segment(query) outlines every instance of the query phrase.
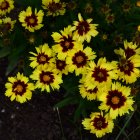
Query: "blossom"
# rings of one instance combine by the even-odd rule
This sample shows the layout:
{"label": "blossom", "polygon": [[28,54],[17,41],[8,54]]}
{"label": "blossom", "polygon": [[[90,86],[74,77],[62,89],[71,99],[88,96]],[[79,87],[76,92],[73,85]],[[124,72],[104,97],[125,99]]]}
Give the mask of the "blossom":
{"label": "blossom", "polygon": [[115,82],[117,83],[112,83],[110,87],[111,88],[107,88],[106,91],[103,92],[101,96],[100,94],[99,100],[102,101],[102,102],[99,107],[99,109],[104,110],[107,112],[109,111],[109,115],[114,119],[118,116],[120,115],[121,116],[125,114],[125,113],[129,113],[129,110],[133,111],[134,110],[132,106],[134,102],[132,98],[131,96],[130,98],[130,94],[131,90],[129,87],[121,85],[119,82]]}
{"label": "blossom", "polygon": [[98,24],[94,24],[90,23],[92,22],[92,19],[91,18],[86,20],[85,21],[79,12],[78,17],[79,21],[75,21],[73,22],[74,26],[70,29],[73,31],[74,31],[74,39],[78,41],[83,42],[86,40],[88,42],[90,42],[91,38],[92,35],[94,37],[97,36],[98,32],[97,29],[96,31]]}
{"label": "blossom", "polygon": [[139,71],[140,63],[140,56],[136,55],[133,56],[128,59],[124,57],[121,58],[117,65],[117,69],[118,79],[122,80],[123,82],[125,81],[127,83],[134,83],[136,81],[140,74],[140,69]]}
{"label": "blossom", "polygon": [[69,69],[69,67],[67,63],[66,65],[66,60],[60,60],[56,58],[55,63],[56,67],[56,71],[57,69],[58,73],[68,75]]}
{"label": "blossom", "polygon": [[74,50],[68,54],[67,59],[66,57],[66,62],[69,66],[69,71],[71,72],[75,71],[76,75],[83,74],[85,71],[90,61],[94,60],[96,57],[94,50],[93,52],[92,49],[89,47],[84,48],[86,49],[81,48],[81,49]]}
{"label": "blossom", "polygon": [[42,27],[43,27],[42,21],[43,19],[44,14],[42,10],[39,10],[38,13],[36,8],[34,12],[33,13],[31,8],[30,6],[25,10],[27,11],[21,11],[19,15],[19,20],[22,24],[23,27],[26,27],[24,28],[30,31],[31,32],[35,32],[33,31],[38,30]]}
{"label": "blossom", "polygon": [[58,59],[63,60],[67,57],[68,53],[75,49],[82,48],[83,45],[79,42],[75,41],[73,38],[73,34],[71,30],[71,26],[67,26],[69,27],[64,28],[64,30],[61,30],[60,33],[56,32],[52,32],[54,33],[51,35],[53,38],[56,44],[52,46],[53,51],[56,53],[57,53],[57,55]]}
{"label": "blossom", "polygon": [[113,121],[108,115],[108,114],[105,115],[105,117],[101,111],[101,113],[99,112],[95,112],[90,114],[90,118],[85,118],[82,122],[83,127],[84,125],[84,129],[91,131],[89,132],[94,134],[99,138],[103,136],[107,133],[111,133],[114,127],[114,125]]}
{"label": "blossom", "polygon": [[65,6],[66,8],[66,4],[64,2],[60,2],[60,0],[42,0],[42,5],[43,3],[42,7],[47,10],[47,16],[53,15],[52,16],[64,15],[66,11]]}
{"label": "blossom", "polygon": [[14,27],[14,25],[16,22],[16,20],[14,20],[12,21],[10,17],[4,17],[6,18],[2,18],[0,24],[1,25],[3,26],[4,30],[8,31],[12,31]]}
{"label": "blossom", "polygon": [[52,90],[61,88],[60,87],[60,85],[63,81],[62,78],[62,74],[58,73],[54,66],[49,66],[46,64],[44,65],[42,65],[38,66],[33,72],[31,76],[30,74],[30,78],[36,81],[35,88],[37,88],[41,89],[41,91],[47,90],[45,91],[49,92]]}
{"label": "blossom", "polygon": [[33,83],[30,83],[29,80],[30,79],[22,74],[18,73],[16,77],[10,77],[9,76],[8,81],[5,85],[6,89],[5,95],[9,97],[10,97],[10,99],[11,101],[16,100],[18,102],[22,103],[26,102],[26,101],[31,99],[32,95],[32,91],[34,90],[34,86]]}
{"label": "blossom", "polygon": [[6,15],[7,13],[11,13],[10,12],[14,7],[14,1],[12,0],[1,0],[0,3],[0,15]]}
{"label": "blossom", "polygon": [[124,42],[124,49],[120,48],[119,49],[115,49],[114,52],[118,55],[122,56],[123,58],[124,54],[127,59],[131,57],[132,56],[136,55],[140,55],[140,49],[137,45],[137,44],[132,42],[128,42],[126,39]]}
{"label": "blossom", "polygon": [[36,47],[36,49],[37,53],[31,52],[29,53],[33,55],[34,56],[29,57],[29,60],[33,61],[30,63],[30,65],[33,69],[34,68],[40,65],[49,64],[53,63],[55,61],[54,54],[52,50],[52,48],[51,50],[46,42],[45,44],[41,45],[38,47]]}
{"label": "blossom", "polygon": [[91,100],[89,101],[98,99],[98,95],[99,97],[101,93],[99,92],[101,92],[99,88],[97,86],[92,89],[88,89],[83,82],[79,85],[79,92],[82,97],[83,98],[87,98],[87,100]]}
{"label": "blossom", "polygon": [[84,77],[82,77],[85,82],[85,86],[89,89],[92,89],[96,87],[97,85],[100,89],[101,88],[105,86],[108,86],[112,81],[112,79],[117,79],[118,77],[116,73],[117,73],[117,69],[116,71],[117,66],[117,62],[115,61],[109,62],[105,59],[107,58],[100,58],[97,63],[96,65],[94,61],[93,61],[89,63],[89,67],[87,68],[87,72],[82,76]]}

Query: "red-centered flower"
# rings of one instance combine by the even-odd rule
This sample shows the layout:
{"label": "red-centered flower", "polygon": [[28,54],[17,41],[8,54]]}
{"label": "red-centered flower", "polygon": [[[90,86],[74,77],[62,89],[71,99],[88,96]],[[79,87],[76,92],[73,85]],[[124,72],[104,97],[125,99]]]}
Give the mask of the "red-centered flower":
{"label": "red-centered flower", "polygon": [[6,15],[7,13],[11,13],[10,12],[14,7],[14,1],[12,0],[0,0],[0,15]]}
{"label": "red-centered flower", "polygon": [[133,100],[131,96],[130,95],[131,89],[128,87],[124,86],[117,82],[116,83],[112,83],[109,88],[105,88],[101,91],[103,91],[99,98],[99,99],[102,103],[100,104],[99,109],[104,110],[106,111],[104,112],[109,112],[110,117],[113,119],[114,119],[118,116],[120,115],[121,116],[125,114],[125,113],[129,113],[129,110],[133,111],[133,107],[132,106],[134,101]]}
{"label": "red-centered flower", "polygon": [[54,32],[52,35],[53,38],[55,42],[55,45],[52,46],[54,52],[56,53],[59,60],[65,60],[68,55],[69,52],[71,52],[76,49],[81,49],[83,47],[82,43],[77,41],[73,39],[73,32],[71,30],[71,26],[67,26],[69,27],[64,28],[64,30],[61,30],[60,33]]}
{"label": "red-centered flower", "polygon": [[94,50],[93,52],[92,49],[89,47],[84,48],[86,49],[81,48],[83,49],[78,49],[73,51],[70,53],[68,53],[68,55],[66,59],[66,62],[69,66],[69,71],[71,72],[75,71],[75,73],[76,75],[83,74],[85,73],[86,69],[88,66],[89,62],[95,59],[96,57]]}
{"label": "red-centered flower", "polygon": [[140,56],[136,55],[133,56],[128,59],[126,58],[121,58],[118,64],[117,63],[117,68],[118,78],[121,80],[125,81],[127,83],[134,83],[137,79],[139,77],[140,71],[139,69],[140,65]]}
{"label": "red-centered flower", "polygon": [[74,36],[73,36],[76,41],[84,42],[86,40],[88,42],[90,42],[91,38],[91,37],[95,37],[98,33],[97,29],[96,31],[96,26],[98,26],[98,24],[94,24],[90,23],[92,22],[92,19],[91,18],[86,20],[85,21],[79,12],[78,17],[79,21],[74,21],[73,25],[74,23],[74,25],[71,29],[73,32],[74,30]]}
{"label": "red-centered flower", "polygon": [[38,30],[43,27],[42,21],[43,21],[44,12],[41,10],[38,11],[38,13],[36,8],[33,12],[32,9],[30,6],[25,10],[27,11],[21,11],[19,14],[19,20],[22,24],[23,27],[26,27],[24,28],[30,31],[31,32],[35,32],[33,31]]}
{"label": "red-centered flower", "polygon": [[60,42],[61,48],[62,46],[62,51],[65,52],[69,51],[69,50],[73,49],[74,45],[73,41],[74,42],[75,41],[71,38],[73,37],[68,35],[68,37],[64,36],[63,35]]}
{"label": "red-centered flower", "polygon": [[90,118],[85,118],[82,122],[82,123],[84,127],[84,129],[91,131],[89,132],[94,134],[98,137],[101,137],[105,135],[107,133],[113,132],[112,131],[112,130],[114,126],[113,121],[108,115],[108,114],[105,115],[105,117],[101,111],[101,113],[97,112],[92,113],[90,114]]}
{"label": "red-centered flower", "polygon": [[26,102],[26,101],[31,99],[32,95],[32,91],[34,90],[34,85],[31,83],[29,81],[28,77],[27,77],[22,74],[18,73],[16,77],[10,77],[9,76],[8,81],[5,85],[6,89],[7,89],[5,93],[6,96],[10,97],[11,101],[16,100],[18,102],[22,103]]}
{"label": "red-centered flower", "polygon": [[85,81],[85,84],[88,89],[92,89],[96,87],[97,86],[99,88],[110,85],[110,84],[112,81],[112,79],[116,79],[118,78],[117,73],[117,63],[116,61],[108,62],[107,63],[106,58],[100,58],[97,63],[98,64],[93,63],[95,62],[93,61],[89,63],[89,68],[87,68],[87,72],[84,74],[82,79]]}

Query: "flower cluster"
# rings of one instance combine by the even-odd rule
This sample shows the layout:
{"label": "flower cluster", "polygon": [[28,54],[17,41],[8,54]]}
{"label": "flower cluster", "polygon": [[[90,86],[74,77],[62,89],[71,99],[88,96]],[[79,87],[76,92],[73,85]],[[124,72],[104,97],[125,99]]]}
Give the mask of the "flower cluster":
{"label": "flower cluster", "polygon": [[[49,44],[48,40],[42,41],[37,45],[34,45],[35,39],[33,33],[47,26],[43,19],[45,15],[53,18],[54,20],[57,16],[66,14],[66,3],[59,0],[42,0],[41,5],[43,9],[41,10],[28,6],[26,10],[22,10],[18,15],[21,30],[23,30],[24,34],[28,33],[30,34],[29,41],[35,48],[29,49],[29,65],[32,70],[29,76],[29,78],[22,73],[18,72],[17,76],[8,78],[8,82],[5,84],[6,90],[5,95],[9,97],[11,101],[15,100],[18,102],[23,103],[31,99],[33,91],[37,89],[49,93],[54,90],[59,90],[61,85],[63,82],[63,77],[67,76],[71,73],[74,73],[79,79],[78,87],[80,99],[92,102],[96,101],[100,103],[97,112],[91,112],[90,117],[82,120],[82,124],[84,128],[99,137],[103,136],[107,133],[111,133],[114,127],[114,123],[116,118],[127,114],[134,110],[133,106],[134,102],[132,91],[133,84],[135,83],[140,76],[140,49],[137,43],[133,42],[129,42],[125,39],[120,48],[114,49],[114,56],[111,61],[105,56],[103,54],[99,56],[95,49],[91,45],[95,38],[99,33],[98,24],[93,24],[94,20],[91,18],[83,18],[80,12],[78,14],[77,21],[73,21],[71,25],[69,25],[62,30],[51,32],[53,43]],[[1,0],[0,5],[0,16],[3,16],[0,20],[0,29],[4,29],[0,35],[1,36],[8,31],[8,33],[12,31],[16,22],[16,21],[9,17],[5,16],[8,13],[14,8],[14,0]],[[101,11],[104,15],[105,20],[107,24],[112,24],[116,20],[114,14],[111,10],[108,4],[101,7]],[[128,3],[123,3],[122,9],[127,14],[131,8]],[[110,37],[104,33],[103,34],[102,40],[106,40]],[[89,13],[93,13],[91,9]]]}

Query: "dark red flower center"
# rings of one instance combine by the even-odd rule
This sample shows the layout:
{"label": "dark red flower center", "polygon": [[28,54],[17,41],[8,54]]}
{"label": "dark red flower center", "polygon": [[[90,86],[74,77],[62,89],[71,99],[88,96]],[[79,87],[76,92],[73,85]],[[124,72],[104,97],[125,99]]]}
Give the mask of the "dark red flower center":
{"label": "dark red flower center", "polygon": [[9,4],[7,1],[3,1],[0,6],[0,9],[4,11],[4,10],[8,9],[10,5]]}
{"label": "dark red flower center", "polygon": [[19,80],[15,82],[14,83],[12,87],[12,92],[16,93],[14,94],[16,95],[20,95],[21,96],[26,92],[27,84],[26,84],[22,81]]}
{"label": "dark red flower center", "polygon": [[107,78],[109,75],[107,70],[99,67],[96,67],[93,72],[92,77],[94,77],[96,82],[97,81],[100,83],[104,81],[107,81]]}
{"label": "dark red flower center", "polygon": [[82,36],[83,35],[87,33],[90,29],[89,23],[86,21],[81,21],[80,23],[79,21],[78,27],[77,25],[76,29],[78,32],[78,34]]}
{"label": "dark red flower center", "polygon": [[130,76],[131,75],[131,71],[132,73],[133,71],[134,66],[133,63],[128,60],[124,59],[122,59],[118,65],[118,69],[122,72],[125,72],[123,73]]}
{"label": "dark red flower center", "polygon": [[49,84],[48,85],[52,83],[53,83],[54,79],[54,77],[53,72],[47,72],[49,71],[46,72],[42,71],[42,73],[40,75],[40,82],[45,84]]}
{"label": "dark red flower center", "polygon": [[97,116],[99,117],[95,117],[93,121],[92,119],[93,125],[97,130],[101,130],[106,128],[108,125],[108,121],[107,123],[104,117],[100,115]]}
{"label": "dark red flower center", "polygon": [[123,106],[126,100],[126,98],[121,94],[123,93],[117,90],[112,90],[110,91],[109,91],[107,96],[107,100],[106,104],[112,108],[114,109],[112,110],[114,110]]}
{"label": "dark red flower center", "polygon": [[98,90],[98,88],[96,87],[93,89],[85,90],[89,93],[92,94],[96,94]]}
{"label": "dark red flower center", "polygon": [[74,40],[73,40],[71,36],[65,37],[64,35],[61,39],[62,41],[60,43],[61,47],[62,45],[62,50],[63,52],[67,52],[69,50],[73,49],[74,44],[73,43]]}
{"label": "dark red flower center", "polygon": [[132,56],[136,54],[137,53],[133,50],[135,49],[128,48],[124,50],[126,51],[125,52],[126,58],[130,58]]}
{"label": "dark red flower center", "polygon": [[39,53],[37,57],[37,61],[39,64],[43,64],[48,63],[48,62],[50,59],[50,57],[47,57],[49,56],[43,53]]}
{"label": "dark red flower center", "polygon": [[25,21],[27,24],[27,26],[34,27],[39,23],[37,23],[38,21],[37,16],[33,14],[31,16],[27,16],[25,19]]}
{"label": "dark red flower center", "polygon": [[79,51],[76,53],[75,54],[72,59],[74,66],[75,64],[78,68],[81,67],[85,66],[87,62],[88,58],[84,52],[80,51]]}
{"label": "dark red flower center", "polygon": [[61,8],[62,10],[62,4],[60,3],[50,2],[52,3],[49,3],[48,7],[48,11],[52,12],[53,13],[58,12]]}
{"label": "dark red flower center", "polygon": [[62,60],[56,60],[56,64],[57,70],[58,68],[61,72],[64,68],[65,70],[66,64],[66,62]]}

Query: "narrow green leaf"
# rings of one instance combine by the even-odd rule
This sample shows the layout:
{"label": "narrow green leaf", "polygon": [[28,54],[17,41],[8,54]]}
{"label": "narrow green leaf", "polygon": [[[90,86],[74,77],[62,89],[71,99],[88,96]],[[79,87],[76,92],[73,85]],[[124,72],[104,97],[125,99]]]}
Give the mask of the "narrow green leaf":
{"label": "narrow green leaf", "polygon": [[54,106],[54,108],[59,107],[57,108],[61,108],[65,106],[76,102],[77,99],[74,97],[69,97],[61,101]]}
{"label": "narrow green leaf", "polygon": [[10,53],[10,48],[9,47],[5,47],[1,49],[0,52],[0,58],[2,58],[6,56]]}
{"label": "narrow green leaf", "polygon": [[127,125],[131,119],[134,114],[135,111],[131,113],[128,119],[121,130],[120,131],[116,138],[114,139],[117,140],[118,140],[121,134],[125,132],[124,131]]}

